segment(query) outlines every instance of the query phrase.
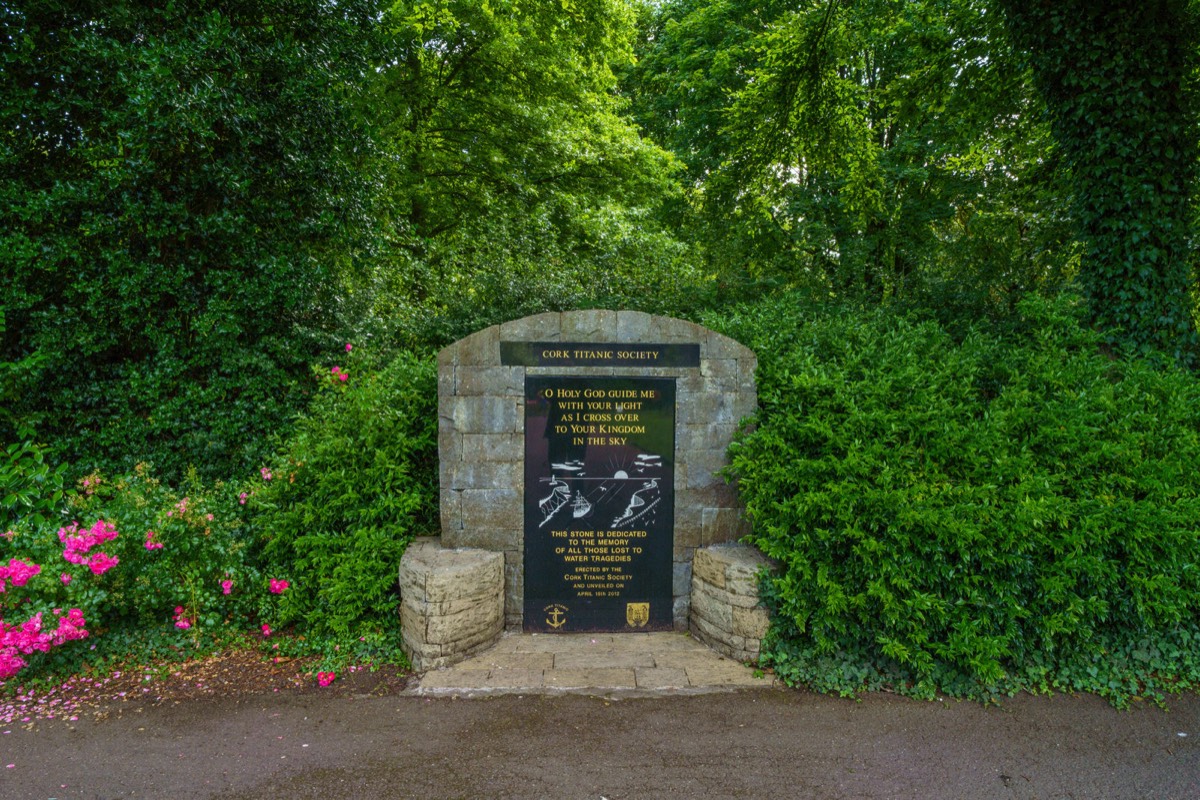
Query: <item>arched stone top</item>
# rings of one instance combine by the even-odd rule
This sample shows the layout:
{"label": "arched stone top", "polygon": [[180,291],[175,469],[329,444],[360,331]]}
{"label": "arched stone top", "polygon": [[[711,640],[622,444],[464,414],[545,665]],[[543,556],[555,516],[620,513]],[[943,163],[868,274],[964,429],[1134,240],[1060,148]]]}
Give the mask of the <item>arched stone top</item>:
{"label": "arched stone top", "polygon": [[439,365],[485,366],[500,365],[500,341],[627,342],[695,343],[701,346],[701,359],[734,359],[747,364],[757,363],[753,352],[735,340],[693,322],[636,311],[595,309],[543,313],[489,327],[468,336],[444,348],[439,354]]}

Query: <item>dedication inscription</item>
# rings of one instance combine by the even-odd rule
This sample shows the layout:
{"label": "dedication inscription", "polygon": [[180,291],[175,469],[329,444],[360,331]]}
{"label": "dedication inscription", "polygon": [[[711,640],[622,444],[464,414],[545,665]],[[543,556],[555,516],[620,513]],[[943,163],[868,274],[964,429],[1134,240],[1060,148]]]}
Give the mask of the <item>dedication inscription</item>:
{"label": "dedication inscription", "polygon": [[676,379],[672,378],[527,376],[525,401],[524,622],[525,630],[554,632],[671,630],[673,624],[672,579]]}

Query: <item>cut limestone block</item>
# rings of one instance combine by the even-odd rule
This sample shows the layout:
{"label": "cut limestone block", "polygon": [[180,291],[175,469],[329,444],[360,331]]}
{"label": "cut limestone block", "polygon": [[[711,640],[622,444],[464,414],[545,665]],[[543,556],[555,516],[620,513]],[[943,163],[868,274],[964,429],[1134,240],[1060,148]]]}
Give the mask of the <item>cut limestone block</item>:
{"label": "cut limestone block", "polygon": [[401,602],[402,648],[416,670],[423,671],[456,663],[491,646],[498,640],[504,629],[504,557],[502,553],[479,550],[442,548],[439,538],[419,538],[410,544],[401,560],[399,571]]}
{"label": "cut limestone block", "polygon": [[759,575],[764,571],[774,571],[775,564],[755,548],[740,544],[722,544],[696,549],[693,560],[690,614],[690,630],[696,639],[738,661],[757,662],[769,622],[769,615],[761,603],[758,590]]}

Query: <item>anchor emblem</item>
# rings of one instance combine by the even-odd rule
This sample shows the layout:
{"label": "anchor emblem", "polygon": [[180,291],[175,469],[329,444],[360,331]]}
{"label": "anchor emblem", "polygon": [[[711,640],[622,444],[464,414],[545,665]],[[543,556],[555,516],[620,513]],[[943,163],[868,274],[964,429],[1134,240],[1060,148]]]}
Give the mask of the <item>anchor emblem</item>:
{"label": "anchor emblem", "polygon": [[547,613],[546,624],[552,628],[557,630],[566,624],[566,613],[569,609],[565,606],[560,604],[553,604],[544,608]]}

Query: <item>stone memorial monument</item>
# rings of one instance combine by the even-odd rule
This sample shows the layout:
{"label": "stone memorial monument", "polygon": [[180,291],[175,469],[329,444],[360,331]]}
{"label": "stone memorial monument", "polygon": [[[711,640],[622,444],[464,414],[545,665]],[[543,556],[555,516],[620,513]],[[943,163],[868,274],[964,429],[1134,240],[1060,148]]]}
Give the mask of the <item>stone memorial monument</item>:
{"label": "stone memorial monument", "polygon": [[[741,617],[760,639],[766,618],[755,597],[739,599],[702,581],[706,611],[692,616],[693,565],[696,548],[735,541],[747,532],[735,492],[719,474],[738,424],[756,409],[755,354],[733,340],[693,323],[631,311],[591,310],[541,314],[487,328],[444,349],[438,357],[441,537],[412,543],[401,564],[402,624],[406,650],[419,669],[451,663],[493,643],[504,628],[537,632],[689,630],[689,616],[701,637],[714,620],[734,617],[711,603],[742,604]],[[726,651],[757,652],[757,638],[738,634]],[[749,554],[753,568],[766,565],[759,555]]]}

